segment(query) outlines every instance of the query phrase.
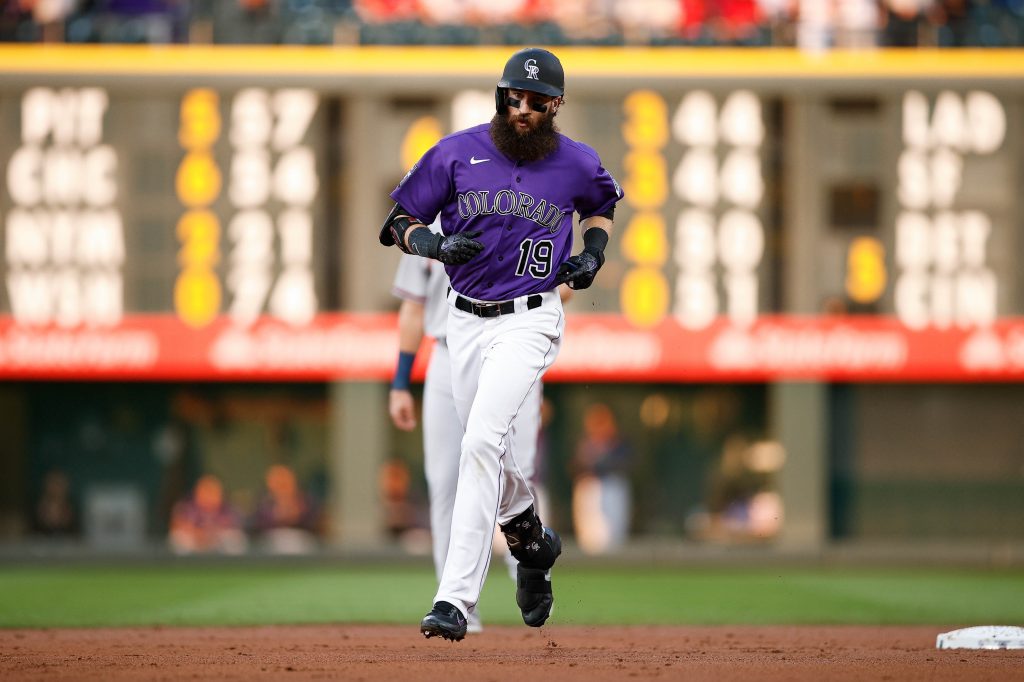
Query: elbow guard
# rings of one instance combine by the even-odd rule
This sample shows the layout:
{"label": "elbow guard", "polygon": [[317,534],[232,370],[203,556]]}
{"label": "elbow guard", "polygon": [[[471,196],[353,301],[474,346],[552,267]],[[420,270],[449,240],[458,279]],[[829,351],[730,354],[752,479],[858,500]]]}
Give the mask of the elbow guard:
{"label": "elbow guard", "polygon": [[423,226],[422,222],[410,216],[397,202],[387,217],[379,233],[379,242],[385,246],[397,245],[404,253],[411,253],[406,245],[406,234],[410,228]]}

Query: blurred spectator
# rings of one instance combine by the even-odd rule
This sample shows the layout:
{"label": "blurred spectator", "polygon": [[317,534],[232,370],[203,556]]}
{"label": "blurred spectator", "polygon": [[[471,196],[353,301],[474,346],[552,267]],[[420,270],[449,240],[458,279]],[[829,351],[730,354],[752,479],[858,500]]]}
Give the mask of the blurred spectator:
{"label": "blurred spectator", "polygon": [[716,9],[711,20],[713,34],[716,43],[726,45],[756,45],[759,41],[758,31],[763,18],[760,12],[760,8],[756,0],[718,0],[711,5]]}
{"label": "blurred spectator", "polygon": [[577,542],[584,552],[596,554],[616,549],[627,540],[631,519],[631,493],[628,475],[632,457],[632,448],[620,433],[617,420],[610,407],[603,403],[595,403],[585,410],[583,421],[583,437],[570,464],[573,476],[573,518]]}
{"label": "blurred spectator", "polygon": [[562,0],[552,6],[552,19],[560,27],[563,34],[571,38],[572,42],[592,43],[603,41],[619,34],[612,20],[610,4],[604,0]]}
{"label": "blurred spectator", "polygon": [[797,0],[798,4],[797,13],[797,24],[796,45],[805,52],[818,53],[822,52],[830,46],[833,20],[831,4],[830,0]]}
{"label": "blurred spectator", "polygon": [[[221,0],[213,5],[206,20],[212,27],[212,40],[217,43],[238,44],[264,44],[281,42],[284,22],[277,9],[277,3],[270,0]],[[197,33],[197,23],[193,21],[192,31]],[[206,33],[211,29],[205,28]]]}
{"label": "blurred spectator", "polygon": [[380,23],[411,20],[417,17],[416,0],[355,0],[353,6],[357,14],[362,21],[369,23]]}
{"label": "blurred spectator", "polygon": [[625,42],[629,44],[644,44],[656,40],[664,40],[678,35],[678,30],[683,18],[682,13],[682,3],[678,0],[619,0],[612,6],[612,14],[621,29]]}
{"label": "blurred spectator", "polygon": [[25,7],[31,7],[33,20],[40,25],[57,24],[65,21],[78,5],[78,0],[20,0],[19,4]]}
{"label": "blurred spectator", "polygon": [[798,14],[799,0],[758,0],[759,11],[763,19],[762,28],[770,38],[769,43],[776,46],[791,46],[796,45],[796,22]]}
{"label": "blurred spectator", "polygon": [[770,539],[779,533],[782,523],[782,502],[775,485],[776,472],[783,466],[785,456],[781,445],[773,441],[752,442],[739,434],[726,439],[719,462],[709,475],[706,511],[694,515],[688,522],[690,532],[700,539],[716,541],[742,541]]}
{"label": "blurred spectator", "polygon": [[0,40],[5,42],[38,40],[38,36],[23,34],[26,30],[35,32],[36,26],[32,23],[30,11],[23,9],[21,1],[11,0],[0,3]]}
{"label": "blurred spectator", "polygon": [[114,42],[163,44],[187,40],[188,4],[185,0],[97,0],[97,23],[104,41]]}
{"label": "blurred spectator", "polygon": [[467,7],[467,16],[470,20],[483,25],[494,25],[511,23],[528,24],[533,24],[550,19],[550,9],[546,3],[536,0],[508,0],[504,2],[495,2],[491,0],[464,0]]}
{"label": "blurred spectator", "polygon": [[33,519],[35,532],[50,537],[68,537],[78,535],[80,528],[77,507],[71,495],[71,485],[68,476],[61,469],[51,469],[44,476],[40,498],[36,505]]}
{"label": "blurred spectator", "polygon": [[881,43],[889,47],[914,47],[919,45],[922,31],[925,24],[927,14],[931,8],[931,0],[882,0],[882,12],[884,27]]}
{"label": "blurred spectator", "polygon": [[483,44],[672,45],[798,46],[808,51],[881,46],[1019,46],[1024,44],[1024,0],[700,0],[391,0],[6,0],[0,10],[0,40],[136,43],[201,42],[256,44],[317,44],[472,45]]}
{"label": "blurred spectator", "polygon": [[385,525],[392,538],[399,539],[408,530],[413,527],[415,515],[410,500],[411,475],[405,463],[397,459],[392,459],[382,466],[379,476],[379,486],[384,508]]}
{"label": "blurred spectator", "polygon": [[693,43],[698,43],[702,41],[704,36],[704,29],[707,20],[709,0],[680,0],[680,14],[679,33],[684,40]]}
{"label": "blurred spectator", "polygon": [[429,24],[463,24],[467,19],[469,0],[417,0],[417,15],[420,20]]}
{"label": "blurred spectator", "polygon": [[880,14],[877,0],[835,0],[836,5],[835,16],[835,34],[833,43],[835,47],[844,48],[871,48],[876,46],[879,27]]}
{"label": "blurred spectator", "polygon": [[[929,20],[936,27],[937,43],[939,47],[964,47],[970,43],[971,31],[971,24],[970,15],[972,7],[971,0],[937,0],[930,13]],[[1024,9],[1024,4],[1020,4],[1020,9]]]}
{"label": "blurred spectator", "polygon": [[190,497],[177,503],[172,510],[169,539],[172,550],[182,554],[213,552],[236,554],[243,552],[247,544],[239,516],[226,501],[222,484],[216,476],[207,473],[198,480]]}
{"label": "blurred spectator", "polygon": [[5,40],[53,42],[64,41],[65,23],[80,3],[79,0],[6,0],[0,11],[0,36]]}
{"label": "blurred spectator", "polygon": [[301,554],[313,550],[317,544],[317,535],[320,530],[320,506],[300,488],[294,471],[287,466],[278,464],[269,467],[265,475],[265,492],[258,504],[252,523],[252,529],[259,537],[268,551],[279,554]]}

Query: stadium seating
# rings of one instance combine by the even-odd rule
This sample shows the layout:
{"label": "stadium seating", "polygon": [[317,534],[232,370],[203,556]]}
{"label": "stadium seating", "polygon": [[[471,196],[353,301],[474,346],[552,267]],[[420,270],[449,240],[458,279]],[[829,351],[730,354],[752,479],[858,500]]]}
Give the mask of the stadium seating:
{"label": "stadium seating", "polygon": [[[433,3],[368,0],[204,0],[182,3],[165,0],[101,0],[64,3],[65,10],[52,10],[53,3],[5,3],[0,11],[0,42],[147,43],[438,45],[551,45],[750,46],[792,46],[797,39],[796,18],[785,8],[796,5],[765,0],[678,0],[662,0],[650,5],[637,5],[635,0],[599,4],[581,0],[569,4],[588,9],[586,14],[556,11],[557,2],[525,1],[520,5],[532,9],[510,17],[480,14],[481,0],[449,0],[441,5],[446,21],[438,22],[425,8]],[[848,20],[861,21],[861,26],[825,26],[827,44],[847,47],[850,34],[860,32],[859,46],[1024,47],[1024,0],[922,0],[919,5],[891,0],[864,0]],[[636,11],[657,5],[661,13]]]}

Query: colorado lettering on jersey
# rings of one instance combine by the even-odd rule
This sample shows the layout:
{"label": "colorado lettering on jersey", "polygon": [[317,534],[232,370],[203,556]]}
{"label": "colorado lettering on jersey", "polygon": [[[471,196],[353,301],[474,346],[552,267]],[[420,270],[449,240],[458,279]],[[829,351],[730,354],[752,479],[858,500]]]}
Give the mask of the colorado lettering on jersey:
{"label": "colorado lettering on jersey", "polygon": [[514,215],[531,221],[548,228],[551,233],[557,232],[566,213],[556,205],[550,204],[543,198],[539,200],[527,193],[503,189],[492,195],[488,190],[460,192],[457,197],[459,215],[464,219],[482,215]]}

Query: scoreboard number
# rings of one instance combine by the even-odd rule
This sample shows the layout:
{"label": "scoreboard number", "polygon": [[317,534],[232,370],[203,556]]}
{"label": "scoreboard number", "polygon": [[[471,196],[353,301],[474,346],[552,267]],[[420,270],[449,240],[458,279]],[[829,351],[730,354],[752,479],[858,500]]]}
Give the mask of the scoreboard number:
{"label": "scoreboard number", "polygon": [[[238,213],[231,219],[229,230],[230,251],[226,281],[231,297],[228,313],[236,325],[252,325],[264,311],[288,324],[303,325],[312,321],[318,310],[313,271],[313,225],[310,207],[317,194],[319,182],[314,151],[303,143],[318,106],[317,94],[307,89],[284,89],[273,92],[260,88],[248,88],[238,92],[232,101],[230,140],[234,150],[231,162],[229,200]],[[275,253],[275,240],[280,249]]]}
{"label": "scoreboard number", "polygon": [[173,296],[175,311],[182,321],[192,327],[202,327],[212,322],[220,311],[222,295],[221,284],[214,270],[220,260],[220,221],[210,207],[221,192],[221,174],[213,155],[213,146],[219,137],[221,126],[218,94],[206,88],[190,90],[183,98],[180,106],[179,141],[186,151],[176,173],[176,191],[180,202],[188,208],[177,223],[176,236],[181,247],[178,256],[180,271],[175,280]]}
{"label": "scoreboard number", "polygon": [[[264,313],[297,326],[311,322],[318,310],[313,271],[313,222],[311,208],[319,189],[315,152],[304,142],[318,107],[318,96],[312,90],[293,88],[272,91],[262,88],[244,88],[230,98],[226,136],[231,148],[224,188],[216,151],[222,128],[220,97],[214,90],[202,88],[188,91],[181,101],[178,140],[185,151],[175,179],[178,198],[187,209],[177,226],[180,271],[175,284],[174,301],[178,317],[191,326],[202,327],[212,323],[223,310],[236,325],[252,326]],[[230,208],[223,234],[216,206],[223,189]],[[217,272],[222,263],[222,236],[225,250],[223,282]]]}
{"label": "scoreboard number", "polygon": [[668,195],[668,167],[663,150],[669,139],[668,106],[661,94],[651,90],[638,90],[630,93],[623,102],[624,121],[621,132],[628,146],[623,163],[625,173],[622,182],[625,192],[625,201],[634,211],[624,231],[622,252],[630,267],[625,274],[619,292],[621,311],[634,326],[651,327],[662,321],[666,315],[669,303],[668,282],[660,267],[665,261],[666,230],[662,209]]}
{"label": "scoreboard number", "polygon": [[765,134],[760,100],[752,91],[740,90],[729,93],[720,106],[714,95],[708,91],[696,90],[684,95],[672,119],[673,136],[684,148],[681,160],[672,177],[673,192],[683,205],[676,222],[674,259],[678,269],[675,290],[674,314],[680,325],[686,329],[697,330],[709,327],[723,311],[733,325],[748,326],[757,321],[759,296],[758,269],[763,257],[765,245],[764,227],[756,211],[763,199],[764,189],[760,150]]}

